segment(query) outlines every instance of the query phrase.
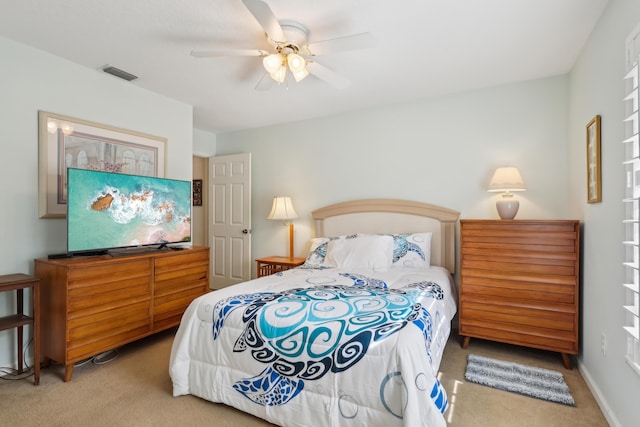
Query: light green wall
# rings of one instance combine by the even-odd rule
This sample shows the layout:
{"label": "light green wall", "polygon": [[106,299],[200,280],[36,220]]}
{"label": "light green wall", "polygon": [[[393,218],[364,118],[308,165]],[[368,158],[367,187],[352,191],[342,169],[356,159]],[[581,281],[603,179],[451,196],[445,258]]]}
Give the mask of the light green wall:
{"label": "light green wall", "polygon": [[[0,37],[0,115],[2,122],[0,129],[0,149],[2,160],[0,171],[0,204],[0,233],[3,243],[0,247],[0,274],[33,273],[33,259],[66,251],[66,221],[62,219],[38,219],[38,109],[162,137],[168,138],[166,177],[191,180],[192,158],[192,107],[139,88],[132,84],[98,71],[82,67],[62,59]],[[0,366],[13,366],[17,361],[15,330],[0,331]],[[13,312],[16,300],[10,293],[0,294],[0,317]]]}
{"label": "light green wall", "polygon": [[193,129],[193,155],[201,157],[209,157],[215,155],[216,149],[216,134],[198,129]]}
{"label": "light green wall", "polygon": [[219,135],[217,139],[217,154],[252,152],[253,257],[286,253],[286,230],[277,223],[266,220],[273,195],[291,195],[300,219],[296,221],[296,255],[304,255],[312,236],[310,211],[328,204],[359,198],[398,198],[423,201],[459,210],[464,218],[496,218],[495,195],[485,190],[495,167],[510,165],[518,166],[529,191],[517,195],[522,202],[518,218],[568,218],[567,127],[567,78],[563,76],[425,100],[326,118]]}
{"label": "light green wall", "polygon": [[[623,204],[625,179],[622,164],[624,156],[623,110],[625,63],[625,39],[640,22],[640,0],[611,0],[570,75],[569,107],[570,209],[572,215],[583,221],[582,305],[580,370],[594,387],[594,391],[613,425],[630,426],[640,425],[638,402],[640,394],[640,378],[625,362],[626,336],[622,328],[624,317],[622,309],[625,294],[621,285],[624,281],[623,267],[624,251],[621,242],[625,239],[622,221],[624,214]],[[585,125],[598,113],[602,118],[602,203],[586,204],[585,147]],[[601,336],[604,332],[606,339],[606,355],[601,352]]]}

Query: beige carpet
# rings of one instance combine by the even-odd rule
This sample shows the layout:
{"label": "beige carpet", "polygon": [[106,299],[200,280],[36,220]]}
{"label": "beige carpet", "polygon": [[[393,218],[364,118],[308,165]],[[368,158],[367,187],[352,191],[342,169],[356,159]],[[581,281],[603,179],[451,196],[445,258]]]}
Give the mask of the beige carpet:
{"label": "beige carpet", "polygon": [[[0,425],[21,427],[34,426],[172,426],[243,427],[266,426],[270,424],[220,404],[214,404],[192,396],[172,397],[168,366],[170,348],[175,330],[170,330],[120,348],[118,358],[105,365],[86,364],[75,368],[72,381],[63,383],[64,367],[55,364],[41,372],[41,385],[33,386],[32,378],[16,381],[0,380]],[[559,355],[473,339],[467,350],[460,349],[458,338],[454,335],[446,348],[441,370],[441,379],[449,395],[450,407],[446,415],[450,425],[480,427],[525,426],[608,426],[577,369],[568,371],[563,368]],[[576,402],[576,408],[539,400],[466,382],[464,378],[466,358],[469,353],[477,354],[562,371]]]}
{"label": "beige carpet", "polygon": [[[445,416],[451,426],[496,427],[549,427],[553,426],[574,427],[600,427],[609,426],[594,398],[576,367],[570,370],[565,369],[558,353],[549,352],[476,339],[472,339],[467,349],[460,348],[458,336],[453,336],[446,347],[441,366],[441,381],[448,393],[450,406]],[[464,376],[469,353],[558,371],[562,373],[576,403],[576,407],[554,403],[496,389],[465,381]]]}

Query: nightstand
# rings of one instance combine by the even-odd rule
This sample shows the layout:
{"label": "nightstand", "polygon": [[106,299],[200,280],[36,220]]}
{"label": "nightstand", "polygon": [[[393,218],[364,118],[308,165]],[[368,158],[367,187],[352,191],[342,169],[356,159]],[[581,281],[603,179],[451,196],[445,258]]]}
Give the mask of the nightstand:
{"label": "nightstand", "polygon": [[300,266],[306,261],[306,258],[292,258],[285,256],[270,256],[267,257],[256,259],[257,265],[257,277],[261,277],[266,276]]}

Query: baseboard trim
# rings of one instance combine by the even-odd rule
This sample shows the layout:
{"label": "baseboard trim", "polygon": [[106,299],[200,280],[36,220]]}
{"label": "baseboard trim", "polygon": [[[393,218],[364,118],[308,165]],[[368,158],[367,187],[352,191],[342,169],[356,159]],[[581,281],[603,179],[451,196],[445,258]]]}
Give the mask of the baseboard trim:
{"label": "baseboard trim", "polygon": [[593,395],[609,425],[613,427],[622,427],[622,426],[609,406],[606,399],[593,380],[587,368],[578,359],[576,362],[578,369],[590,391]]}

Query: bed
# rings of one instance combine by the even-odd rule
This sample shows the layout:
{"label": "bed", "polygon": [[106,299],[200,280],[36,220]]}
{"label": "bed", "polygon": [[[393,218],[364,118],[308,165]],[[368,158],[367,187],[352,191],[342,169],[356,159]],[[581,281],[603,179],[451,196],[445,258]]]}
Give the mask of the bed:
{"label": "bed", "polygon": [[445,426],[444,413],[448,406],[447,394],[436,377],[456,309],[456,295],[452,278],[455,267],[455,227],[459,212],[420,202],[391,199],[365,199],[334,204],[311,212],[316,232],[305,264],[296,268],[215,291],[194,300],[184,314],[172,347],[169,367],[174,396],[191,394],[213,402],[220,402],[282,426]]}

